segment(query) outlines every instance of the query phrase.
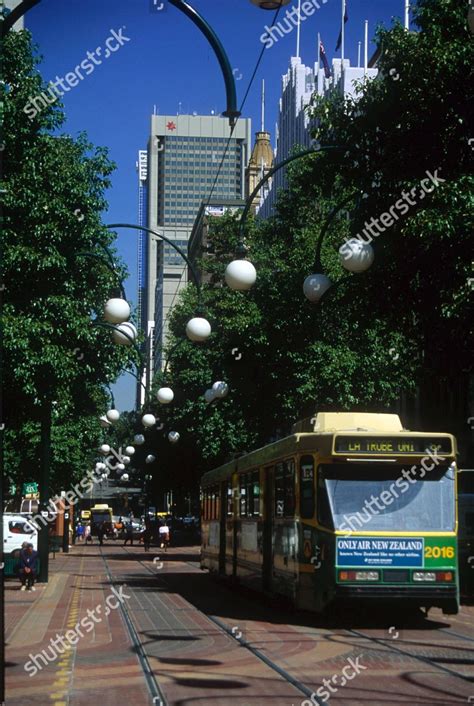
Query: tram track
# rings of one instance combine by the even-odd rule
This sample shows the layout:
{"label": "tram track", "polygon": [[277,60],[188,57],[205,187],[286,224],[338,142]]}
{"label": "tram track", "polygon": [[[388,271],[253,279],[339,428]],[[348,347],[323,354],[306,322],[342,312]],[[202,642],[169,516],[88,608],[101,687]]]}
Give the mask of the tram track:
{"label": "tram track", "polygon": [[[237,642],[245,649],[275,672],[282,679],[299,691],[308,701],[304,701],[305,706],[312,704],[322,706],[325,702],[316,695],[315,689],[310,688],[300,680],[242,637],[237,637],[230,626],[218,618],[206,612],[204,616],[220,630]],[[359,639],[366,640],[374,645],[387,649],[391,652],[409,658],[427,665],[436,672],[440,672],[470,684],[474,682],[474,678],[463,674],[440,664],[434,660],[394,644],[381,637],[377,637],[351,628],[337,628],[337,633]],[[448,628],[440,628],[439,632],[449,635],[456,639],[471,643],[474,639],[456,632]],[[135,557],[127,548],[123,548],[126,553],[130,555],[132,561],[136,561],[151,575],[157,577],[156,572],[145,562]],[[164,574],[160,574],[158,580],[166,586],[171,587]],[[199,563],[189,561],[179,562],[188,565],[194,569],[199,568]],[[113,579],[106,564],[109,577]],[[167,703],[162,695],[163,705]]]}
{"label": "tram track", "polygon": [[[395,653],[400,654],[428,665],[453,677],[458,678],[469,683],[474,683],[474,677],[467,676],[443,666],[427,657],[404,650],[388,641],[386,639],[368,635],[352,628],[341,628],[346,634],[367,640],[390,650]],[[470,642],[474,642],[474,640],[460,635],[448,630],[441,629],[441,631],[446,632],[459,638],[468,640]]]}
{"label": "tram track", "polygon": [[[137,655],[152,701],[155,706],[168,706],[168,703],[162,690],[154,675],[143,647],[128,611],[127,607],[124,601],[120,601],[119,608],[131,640]],[[106,558],[103,553],[101,547],[99,547],[99,552],[104,564],[107,577],[111,585],[115,585],[116,581],[113,576]]]}
{"label": "tram track", "polygon": [[[238,642],[240,646],[247,650],[254,656],[275,672],[285,681],[299,691],[303,696],[307,697],[312,705],[325,706],[325,702],[316,695],[315,691],[304,684],[298,679],[268,657],[260,650],[249,643],[242,637],[237,637],[229,626],[214,616],[205,612],[205,617],[229,637]],[[150,574],[156,577],[156,573],[143,561],[134,557],[125,547],[122,548],[138,563]],[[181,563],[189,564],[193,568],[199,568],[199,563],[186,561]],[[167,585],[165,575],[161,574],[158,579]],[[163,702],[166,706],[166,701]]]}

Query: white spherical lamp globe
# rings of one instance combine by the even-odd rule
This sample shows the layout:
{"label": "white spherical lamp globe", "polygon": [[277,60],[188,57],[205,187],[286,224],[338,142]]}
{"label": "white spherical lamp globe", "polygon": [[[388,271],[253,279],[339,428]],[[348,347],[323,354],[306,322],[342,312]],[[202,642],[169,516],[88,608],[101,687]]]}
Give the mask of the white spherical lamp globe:
{"label": "white spherical lamp globe", "polygon": [[231,262],[227,267],[225,273],[225,281],[230,288],[237,291],[247,291],[252,287],[256,280],[257,276],[256,269],[250,261],[242,259],[238,259]]}
{"label": "white spherical lamp globe", "polygon": [[140,434],[136,434],[134,437],[134,443],[137,445],[141,445],[145,443],[145,439],[144,435]]}
{"label": "white spherical lamp globe", "polygon": [[148,454],[145,460],[145,461],[148,465],[149,464],[153,463],[156,459],[156,457],[152,454]]}
{"label": "white spherical lamp globe", "polygon": [[107,428],[111,426],[111,422],[109,421],[105,415],[104,415],[100,417],[100,423],[103,428]]}
{"label": "white spherical lamp globe", "polygon": [[313,274],[306,278],[303,285],[303,293],[310,302],[318,302],[326,291],[331,287],[331,281],[325,274]]}
{"label": "white spherical lamp globe", "polygon": [[172,443],[176,443],[179,441],[180,435],[179,433],[175,431],[171,431],[168,435],[168,440]]}
{"label": "white spherical lamp globe", "polygon": [[121,471],[125,470],[125,465],[122,463],[118,463],[117,465],[117,469]]}
{"label": "white spherical lamp globe", "polygon": [[227,396],[227,395],[229,391],[229,387],[226,382],[221,381],[218,381],[213,384],[212,388],[214,392],[215,397],[221,399]]}
{"label": "white spherical lamp globe", "polygon": [[124,299],[118,298],[112,298],[107,301],[105,305],[104,316],[106,321],[112,324],[119,324],[128,320],[130,313],[130,306]]}
{"label": "white spherical lamp globe", "polygon": [[357,238],[352,238],[344,243],[339,250],[340,261],[344,268],[351,272],[358,273],[366,271],[372,264],[374,260],[374,252],[371,245],[362,241]]}
{"label": "white spherical lamp globe", "polygon": [[122,456],[122,463],[125,465],[129,465],[131,461],[130,457],[128,456]]}
{"label": "white spherical lamp globe", "polygon": [[[150,414],[145,414],[142,418],[142,425],[148,428],[154,426],[156,423],[156,419],[154,415]],[[134,442],[137,443],[137,441]]]}
{"label": "white spherical lamp globe", "polygon": [[210,404],[215,398],[215,391],[212,389],[207,389],[204,394],[204,398],[207,404]]}
{"label": "white spherical lamp globe", "polygon": [[125,449],[126,454],[130,457],[135,453],[135,448],[132,446],[127,446]]}
{"label": "white spherical lamp globe", "polygon": [[167,404],[171,403],[174,398],[174,393],[172,389],[168,387],[161,387],[157,393],[157,397],[158,401],[162,404]]}
{"label": "white spherical lamp globe", "polygon": [[109,422],[112,423],[116,422],[120,418],[120,414],[118,410],[114,409],[110,409],[112,410],[107,411],[106,416]]}
{"label": "white spherical lamp globe", "polygon": [[136,339],[138,335],[137,329],[132,323],[127,321],[119,324],[113,332],[113,339],[116,344],[122,345],[131,346]]}
{"label": "white spherical lamp globe", "polygon": [[122,475],[120,479],[122,481],[128,481],[129,479],[129,474],[125,473],[123,474]]}
{"label": "white spherical lamp globe", "polygon": [[201,342],[206,340],[210,336],[211,332],[211,326],[209,322],[204,318],[200,317],[194,317],[187,323],[186,328],[186,334],[188,338],[192,341],[197,342]]}
{"label": "white spherical lamp globe", "polygon": [[105,455],[109,453],[110,453],[110,446],[107,444],[102,444],[99,449],[100,453],[101,453]]}

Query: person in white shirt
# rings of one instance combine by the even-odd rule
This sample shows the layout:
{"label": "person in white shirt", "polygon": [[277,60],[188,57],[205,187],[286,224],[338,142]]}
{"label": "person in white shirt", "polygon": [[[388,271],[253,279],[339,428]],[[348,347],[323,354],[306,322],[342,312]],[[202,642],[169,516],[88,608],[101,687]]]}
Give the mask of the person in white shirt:
{"label": "person in white shirt", "polygon": [[167,549],[167,546],[169,546],[169,535],[170,531],[168,526],[166,522],[164,522],[159,528],[160,544],[161,548]]}

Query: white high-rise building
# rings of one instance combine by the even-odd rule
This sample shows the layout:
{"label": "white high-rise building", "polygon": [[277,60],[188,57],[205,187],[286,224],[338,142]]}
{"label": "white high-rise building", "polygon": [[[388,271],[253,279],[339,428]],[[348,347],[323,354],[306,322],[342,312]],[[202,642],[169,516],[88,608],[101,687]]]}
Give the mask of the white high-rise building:
{"label": "white high-rise building", "polygon": [[[288,71],[282,78],[282,93],[279,102],[278,118],[275,137],[276,141],[274,165],[279,163],[291,155],[292,150],[297,146],[309,148],[311,144],[311,122],[307,109],[314,92],[322,96],[335,89],[339,91],[347,97],[354,97],[356,90],[356,82],[366,77],[372,79],[377,75],[377,69],[360,67],[350,67],[350,60],[333,59],[331,77],[326,79],[324,68],[319,67],[317,61],[313,67],[304,65],[299,57],[291,57]],[[263,203],[258,211],[260,216],[266,218],[272,214],[279,188],[287,188],[286,169],[280,169],[273,177],[271,187],[264,197]]]}

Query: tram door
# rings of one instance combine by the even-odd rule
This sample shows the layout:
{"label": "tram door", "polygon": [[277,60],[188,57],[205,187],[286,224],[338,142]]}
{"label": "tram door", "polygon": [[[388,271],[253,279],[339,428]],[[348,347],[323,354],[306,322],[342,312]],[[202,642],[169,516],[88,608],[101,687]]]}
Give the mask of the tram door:
{"label": "tram door", "polygon": [[226,529],[227,513],[228,491],[228,483],[221,483],[220,490],[220,514],[219,512],[220,520],[219,543],[219,574],[225,574],[226,566],[225,567],[226,555]]}
{"label": "tram door", "polygon": [[273,565],[273,548],[274,492],[274,471],[273,467],[265,468],[264,475],[264,511],[263,534],[263,575],[262,580],[263,586],[263,590],[270,590],[272,585]]}

